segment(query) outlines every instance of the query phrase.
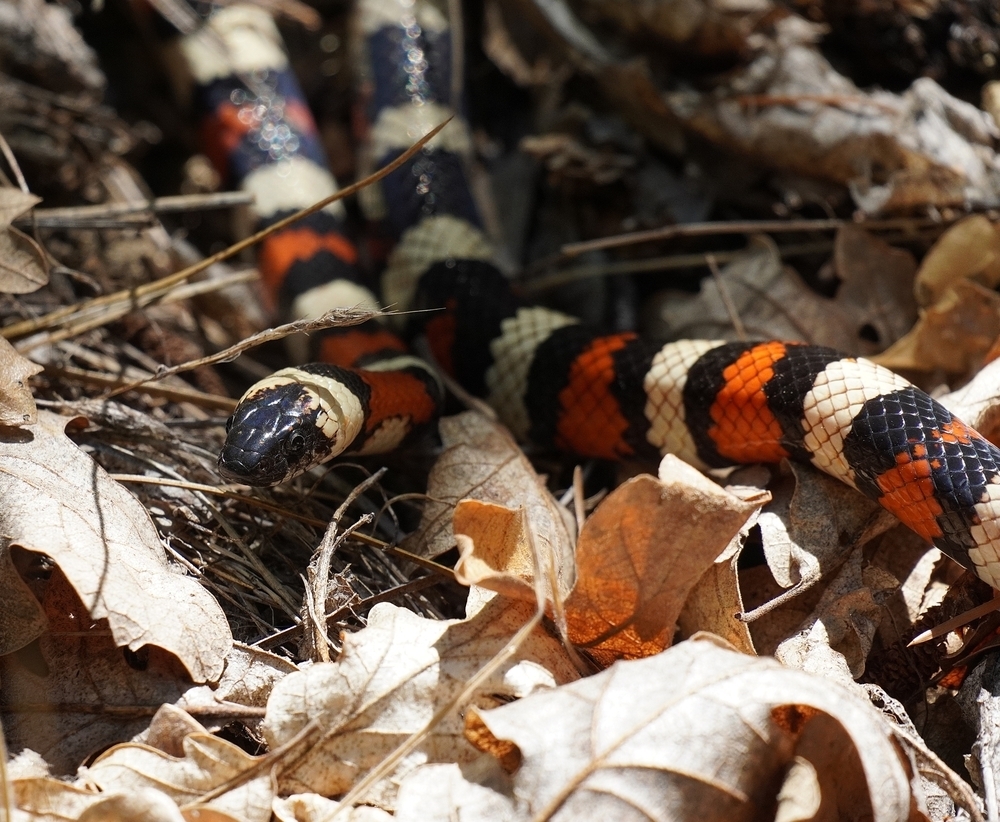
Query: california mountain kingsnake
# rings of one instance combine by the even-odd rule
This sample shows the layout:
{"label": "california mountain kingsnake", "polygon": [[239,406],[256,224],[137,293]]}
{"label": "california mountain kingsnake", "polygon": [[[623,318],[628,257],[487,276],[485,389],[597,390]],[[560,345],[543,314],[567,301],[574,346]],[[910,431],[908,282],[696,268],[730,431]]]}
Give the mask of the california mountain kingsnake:
{"label": "california mountain kingsnake", "polygon": [[[993,586],[1000,587],[1000,451],[909,382],[881,367],[816,346],[767,342],[752,344],[684,340],[656,346],[628,333],[603,337],[564,313],[518,304],[492,259],[465,176],[468,130],[458,117],[430,146],[385,180],[374,208],[399,240],[388,261],[383,288],[388,303],[445,310],[417,316],[438,362],[472,392],[485,397],[516,436],[592,458],[654,458],[669,451],[702,468],[791,458],[806,460],[864,493]],[[321,363],[283,369],[247,390],[233,416],[218,464],[225,478],[253,485],[274,485],[342,452],[377,453],[391,449],[440,412],[444,392],[431,371],[383,327],[374,324],[327,333],[314,343]],[[209,32],[187,37],[183,47],[195,75],[213,155],[235,180],[257,195],[258,214],[265,223],[331,193],[336,185],[324,164],[314,126],[269,17],[258,9],[232,5],[214,15]],[[368,152],[372,165],[392,159],[452,112],[450,34],[445,16],[427,0],[361,0],[358,17],[367,56]],[[358,284],[355,249],[341,232],[338,211],[332,208],[270,238],[260,252],[260,268],[271,298],[293,317],[316,316],[332,305],[374,305],[375,296]]]}

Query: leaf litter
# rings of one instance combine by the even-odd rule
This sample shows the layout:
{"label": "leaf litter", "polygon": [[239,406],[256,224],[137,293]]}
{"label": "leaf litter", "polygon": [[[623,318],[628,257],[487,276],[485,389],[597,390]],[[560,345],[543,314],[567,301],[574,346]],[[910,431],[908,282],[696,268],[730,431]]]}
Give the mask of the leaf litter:
{"label": "leaf litter", "polygon": [[[232,316],[250,317],[252,271],[216,263],[207,282],[134,291],[191,263],[192,246],[174,232],[226,231],[192,216],[121,221],[151,200],[124,153],[149,136],[100,103],[106,79],[62,10],[29,3],[16,38],[40,66],[60,66],[58,89],[0,73],[0,126],[37,194],[0,186],[5,303],[4,322],[17,344],[0,343],[0,462],[4,462],[0,698],[16,819],[425,819],[653,817],[980,819],[981,802],[963,779],[990,779],[989,763],[963,759],[990,714],[978,673],[954,696],[974,657],[948,670],[963,632],[911,650],[909,638],[990,596],[936,552],[850,490],[803,466],[748,468],[707,478],[668,458],[656,478],[628,465],[615,477],[590,463],[575,484],[560,459],[524,450],[494,422],[470,412],[441,421],[440,444],[383,460],[391,471],[362,493],[351,494],[380,464],[339,465],[268,493],[222,488],[214,471],[226,380],[246,382],[269,366],[246,357],[222,378],[181,364],[234,344]],[[507,0],[487,4],[487,51],[495,66],[545,99],[545,129],[494,170],[512,248],[544,276],[563,275],[574,254],[550,254],[568,241],[664,226],[675,232],[655,259],[634,239],[608,245],[587,262],[597,272],[682,272],[655,278],[654,334],[714,337],[781,336],[883,357],[993,437],[998,435],[995,215],[963,210],[998,203],[997,127],[985,112],[953,96],[954,77],[914,78],[897,92],[864,88],[816,45],[824,29],[770,3],[673,5],[671,14],[595,1],[581,17],[570,4]],[[331,514],[350,496],[350,517],[372,516],[372,526],[350,532],[330,558],[326,601],[303,609],[303,576]],[[103,201],[105,234],[49,221],[38,205]],[[619,321],[638,312],[603,281],[555,299],[616,307]],[[683,80],[698,67],[669,65],[677,45],[730,67]],[[329,662],[303,635],[328,637]],[[306,611],[327,626],[311,632],[300,621]],[[745,245],[718,242],[723,233],[746,237]],[[594,81],[582,94],[570,75]]]}

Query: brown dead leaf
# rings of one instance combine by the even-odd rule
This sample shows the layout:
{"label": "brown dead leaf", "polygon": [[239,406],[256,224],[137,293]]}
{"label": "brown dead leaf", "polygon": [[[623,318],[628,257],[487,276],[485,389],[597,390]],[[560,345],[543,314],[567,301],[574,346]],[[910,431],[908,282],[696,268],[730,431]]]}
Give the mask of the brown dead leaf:
{"label": "brown dead leaf", "polygon": [[849,487],[809,466],[788,463],[793,478],[773,483],[771,487],[773,497],[758,519],[767,565],[778,584],[792,595],[810,587],[841,564],[856,546],[895,525],[897,521],[878,506]]}
{"label": "brown dead leaf", "polygon": [[[133,791],[98,795],[98,801],[91,805],[80,816],[78,822],[135,822],[135,820],[155,820],[155,822],[183,822],[184,816],[176,805],[162,792],[148,788],[141,788]],[[222,822],[222,820],[206,819],[205,822]],[[231,816],[228,820],[236,821]]]}
{"label": "brown dead leaf", "polygon": [[509,598],[531,603],[536,601],[534,582],[535,564],[526,520],[523,509],[514,510],[498,505],[471,500],[462,500],[455,507],[453,525],[460,556],[455,568],[456,581],[467,586],[478,585],[501,594]]}
{"label": "brown dead leaf", "polygon": [[792,269],[783,265],[776,246],[769,238],[755,237],[747,251],[721,270],[721,283],[715,277],[703,280],[700,293],[694,296],[672,294],[659,307],[656,334],[666,338],[720,339],[733,337],[732,314],[734,310],[744,326],[747,338],[798,340],[829,346],[850,353],[858,351],[859,336],[850,330],[859,326],[855,319],[835,301],[823,297],[808,287]]}
{"label": "brown dead leaf", "polygon": [[454,822],[458,820],[489,820],[493,822],[518,822],[526,817],[517,808],[517,802],[513,797],[486,785],[471,781],[464,776],[461,768],[455,764],[428,764],[419,767],[405,778],[400,785],[398,802],[394,818],[397,822]]}
{"label": "brown dead leaf", "polygon": [[964,279],[972,279],[990,290],[1000,283],[1000,234],[985,215],[978,214],[965,217],[945,231],[923,258],[915,284],[915,294],[920,305],[925,307],[934,305],[945,296],[948,290]]}
{"label": "brown dead leaf", "polygon": [[[274,818],[279,822],[327,822],[340,807],[340,803],[317,794],[298,794],[285,798],[276,798],[272,804]],[[394,816],[378,808],[366,805],[359,805],[348,809],[340,810],[337,817],[338,822],[389,822],[393,822]]]}
{"label": "brown dead leaf", "polygon": [[965,375],[975,370],[1000,334],[1000,295],[966,278],[948,289],[934,305],[924,310],[913,329],[884,352],[869,359],[892,370],[912,370],[925,372],[940,369],[950,374]]}
{"label": "brown dead leaf", "polygon": [[[310,720],[319,722],[323,738],[279,776],[279,793],[288,794],[310,792],[330,796],[340,795],[412,734],[422,730],[437,710],[459,694],[466,682],[502,649],[517,630],[530,619],[534,609],[524,604],[495,598],[468,620],[428,620],[384,602],[371,610],[367,628],[345,637],[343,651],[337,663],[318,663],[277,683],[268,704],[263,733],[273,748],[295,737]],[[478,705],[493,706],[505,698],[518,697],[578,678],[560,643],[537,629],[511,659],[507,660],[475,700]],[[403,760],[391,779],[376,785],[366,800],[391,809],[399,779],[419,764],[437,761],[468,763],[480,756],[463,738],[461,719],[456,713],[438,724],[422,744]]]}
{"label": "brown dead leaf", "polygon": [[851,353],[870,354],[883,349],[904,335],[917,319],[917,308],[913,293],[916,260],[908,251],[896,248],[859,227],[847,224],[838,229],[834,246],[834,263],[840,283],[834,300],[849,317],[856,341]]}
{"label": "brown dead leaf", "polygon": [[43,367],[21,356],[5,338],[0,337],[0,425],[5,426],[33,425],[37,418],[37,411],[32,394],[26,383],[28,378],[41,372]]}
{"label": "brown dead leaf", "polygon": [[815,771],[820,798],[819,819],[919,820],[922,801],[918,778],[907,757],[901,753],[881,715],[856,691],[766,659],[742,656],[703,635],[650,658],[616,664],[600,674],[487,711],[469,710],[469,724],[482,723],[496,739],[514,742],[523,757],[508,793],[517,811],[506,819],[585,819],[648,820],[652,814],[663,818],[736,821],[772,817],[780,788],[797,756],[809,763]]}
{"label": "brown dead leaf", "polygon": [[1000,158],[992,148],[1000,132],[987,113],[953,97],[930,78],[918,78],[902,96],[882,91],[866,92],[835,70],[818,50],[806,43],[790,43],[784,47],[765,49],[740,70],[725,76],[725,83],[706,91],[688,89],[665,96],[672,112],[687,126],[710,141],[763,165],[847,185],[858,207],[870,214],[933,206],[994,206],[1000,203]]}
{"label": "brown dead leaf", "polygon": [[207,733],[207,729],[183,709],[173,704],[165,703],[159,707],[144,732],[131,741],[141,743],[174,757],[181,758],[184,754],[183,741],[192,734]]}
{"label": "brown dead leaf", "polygon": [[804,623],[779,644],[774,656],[786,665],[821,675],[830,680],[840,679],[847,684],[863,674],[874,636],[882,616],[882,601],[887,593],[898,588],[898,580],[874,568],[864,569],[865,560],[856,550],[826,587],[816,607]]}
{"label": "brown dead leaf", "polygon": [[82,761],[113,744],[132,738],[148,726],[150,713],[159,706],[179,700],[192,685],[175,657],[150,644],[134,654],[115,645],[107,620],[92,620],[79,598],[57,567],[41,575],[44,565],[34,569],[33,585],[48,629],[35,641],[0,658],[0,704],[4,712],[4,729],[9,749],[15,752],[30,748],[41,754],[55,773],[73,772]]}
{"label": "brown dead leaf", "polygon": [[20,294],[33,292],[48,282],[48,270],[45,254],[35,241],[11,225],[13,221],[42,200],[38,197],[15,188],[0,188],[0,292]]}
{"label": "brown dead leaf", "polygon": [[100,802],[106,797],[102,794],[46,776],[11,779],[11,790],[14,806],[32,820],[77,820],[91,806]]}
{"label": "brown dead leaf", "polygon": [[758,507],[735,497],[680,460],[668,454],[660,465],[660,480],[644,474],[629,480],[610,494],[584,523],[577,550],[578,580],[566,603],[566,616],[570,640],[607,665],[615,659],[648,656],[669,647],[687,595]]}
{"label": "brown dead leaf", "polygon": [[757,654],[749,628],[746,622],[737,618],[745,609],[739,582],[738,567],[739,557],[749,532],[756,525],[757,515],[752,515],[726,548],[716,559],[688,594],[678,620],[678,635],[674,639],[686,639],[699,632],[708,632],[720,637],[742,652],[753,655]]}
{"label": "brown dead leaf", "polygon": [[[4,500],[0,515],[4,554],[13,546],[50,557],[71,583],[94,621],[107,619],[115,644],[137,651],[145,646],[157,646],[175,655],[196,683],[218,679],[233,639],[220,605],[197,581],[171,568],[156,530],[143,506],[64,435],[67,419],[45,411],[31,429],[8,429],[0,435],[0,493]],[[37,636],[38,618],[25,620],[26,628],[0,637],[3,653],[10,653]],[[13,623],[5,591],[3,624]],[[16,600],[22,609],[28,605],[23,595]]]}
{"label": "brown dead leaf", "polygon": [[130,792],[152,790],[180,805],[195,803],[197,807],[224,813],[244,822],[267,822],[271,815],[271,804],[274,794],[271,773],[266,769],[203,804],[200,800],[203,795],[249,771],[261,759],[248,754],[234,744],[208,734],[191,734],[184,741],[184,757],[176,758],[144,745],[130,744],[117,745],[100,756],[86,771],[84,777],[87,783],[105,792]]}
{"label": "brown dead leaf", "polygon": [[407,540],[406,546],[423,556],[434,557],[451,549],[455,544],[452,520],[454,507],[458,501],[467,498],[499,505],[511,509],[523,508],[537,547],[543,557],[551,557],[561,591],[566,592],[572,587],[575,567],[570,532],[566,524],[565,513],[552,497],[542,480],[505,429],[473,411],[440,420],[439,426],[445,450],[432,468],[428,481],[428,500],[418,531]]}

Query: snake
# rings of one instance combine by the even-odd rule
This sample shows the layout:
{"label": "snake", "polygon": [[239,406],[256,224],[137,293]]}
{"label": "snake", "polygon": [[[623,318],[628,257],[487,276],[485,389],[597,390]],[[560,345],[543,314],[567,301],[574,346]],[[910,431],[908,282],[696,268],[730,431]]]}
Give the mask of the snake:
{"label": "snake", "polygon": [[[653,342],[633,333],[606,334],[567,314],[518,300],[496,262],[468,179],[472,140],[459,103],[454,100],[452,34],[446,14],[428,0],[358,0],[357,19],[362,162],[372,169],[399,157],[419,137],[450,116],[455,119],[428,144],[365,196],[365,211],[395,242],[381,281],[385,303],[433,310],[413,314],[407,333],[424,335],[436,363],[471,393],[485,398],[515,437],[585,458],[654,460],[670,453],[701,469],[789,459],[807,462],[859,491],[995,588],[1000,588],[1000,450],[921,390],[885,367],[823,347],[797,342],[700,340]],[[393,450],[436,421],[446,394],[435,369],[411,353],[392,329],[373,320],[358,327],[331,329],[307,341],[312,363],[285,367],[251,386],[237,403],[218,462],[222,477],[255,487],[279,484],[341,454],[376,454]],[[193,77],[208,153],[231,182],[255,194],[258,221],[264,226],[335,191],[313,120],[268,12],[233,4],[219,10],[181,44]],[[272,307],[290,319],[316,317],[333,305],[375,307],[380,303],[358,274],[356,248],[345,233],[339,204],[268,237],[259,253],[261,276]]]}

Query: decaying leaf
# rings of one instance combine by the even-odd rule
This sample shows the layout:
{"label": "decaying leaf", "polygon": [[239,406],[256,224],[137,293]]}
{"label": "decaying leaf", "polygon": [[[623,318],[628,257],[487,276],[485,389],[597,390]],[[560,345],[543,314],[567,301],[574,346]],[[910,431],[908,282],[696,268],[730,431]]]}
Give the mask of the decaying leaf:
{"label": "decaying leaf", "polygon": [[747,156],[763,165],[848,185],[857,205],[867,213],[888,212],[927,206],[995,206],[1000,200],[1000,159],[992,147],[1000,132],[987,113],[955,98],[928,77],[917,79],[903,95],[864,91],[839,73],[812,44],[796,43],[763,51],[749,64],[709,92],[681,91],[666,95],[671,109],[687,126],[715,144]]}
{"label": "decaying leaf", "polygon": [[538,550],[551,558],[552,566],[557,570],[559,587],[563,592],[572,586],[574,569],[572,542],[564,518],[564,511],[557,504],[520,449],[505,429],[473,411],[442,419],[439,426],[445,450],[432,468],[428,481],[428,500],[418,531],[408,540],[408,545],[423,555],[433,557],[451,549],[455,544],[452,522],[454,506],[459,500],[467,498],[500,505],[512,509],[523,508]]}
{"label": "decaying leaf", "polygon": [[[317,794],[307,793],[284,798],[276,798],[272,804],[272,808],[276,822],[326,822],[338,809],[340,803]],[[340,810],[336,820],[346,822],[393,822],[394,816],[378,808],[366,805],[360,805],[347,810]]]}
{"label": "decaying leaf", "polygon": [[[778,805],[787,801],[789,768],[801,758],[812,766],[820,799],[817,819],[921,820],[919,782],[908,758],[900,752],[880,714],[857,692],[805,672],[784,668],[773,660],[742,656],[709,638],[696,638],[647,659],[618,663],[598,675],[488,711],[469,710],[466,720],[479,746],[489,751],[515,745],[521,765],[512,773],[510,790],[492,787],[517,810],[506,819],[588,819],[647,820],[651,817],[735,821],[774,817]],[[470,793],[453,790],[451,796],[464,798]]]}
{"label": "decaying leaf", "polygon": [[897,524],[897,520],[874,503],[844,484],[808,466],[788,463],[794,481],[771,483],[773,498],[758,518],[768,568],[780,586],[793,591],[810,587],[841,564],[856,546]]}
{"label": "decaying leaf", "polygon": [[32,394],[26,383],[28,378],[41,372],[43,367],[21,356],[5,338],[0,337],[0,425],[7,426],[33,425],[37,418],[37,411]]}
{"label": "decaying leaf", "polygon": [[570,640],[607,664],[618,658],[635,658],[657,653],[670,645],[679,615],[689,592],[759,507],[729,493],[677,458],[669,455],[661,462],[659,479],[646,475],[637,476],[613,491],[584,523],[577,550],[578,580],[565,605]]}
{"label": "decaying leaf", "polygon": [[757,652],[747,623],[736,618],[745,610],[737,569],[738,560],[749,531],[756,523],[757,515],[752,515],[739,533],[702,576],[686,597],[683,609],[678,616],[678,638],[687,638],[700,631],[715,634],[728,642],[739,651],[753,655]]}
{"label": "decaying leaf", "polygon": [[204,794],[250,771],[260,758],[251,756],[234,744],[208,734],[192,734],[184,739],[184,757],[177,758],[143,745],[129,744],[115,746],[99,757],[83,774],[86,782],[103,791],[130,792],[146,789],[157,791],[178,805],[192,803],[209,810],[221,811],[245,822],[267,822],[271,814],[271,804],[274,793],[271,774],[265,769],[205,802],[200,802]]}
{"label": "decaying leaf", "polygon": [[92,620],[79,598],[57,567],[34,585],[47,629],[35,642],[0,658],[0,703],[4,712],[4,729],[9,750],[16,752],[29,748],[42,755],[54,773],[73,772],[79,763],[112,745],[129,739],[147,729],[150,713],[160,705],[180,700],[192,687],[188,678],[174,656],[152,645],[133,653],[116,646],[106,620]]}
{"label": "decaying leaf", "polygon": [[858,349],[857,323],[837,302],[821,296],[807,286],[793,270],[783,264],[777,248],[769,238],[755,237],[747,251],[722,269],[720,282],[714,278],[704,279],[698,296],[671,294],[658,313],[659,327],[655,333],[666,338],[718,339],[733,338],[733,312],[744,325],[747,339],[770,339],[801,340],[829,346],[850,353]]}
{"label": "decaying leaf", "polygon": [[[461,557],[455,567],[456,581],[467,586],[477,585],[502,594],[508,598],[534,603],[536,599],[534,582],[535,566],[528,523],[523,509],[514,510],[499,505],[471,500],[462,500],[455,507],[453,526]],[[564,598],[568,591],[560,591],[560,596]]]}
{"label": "decaying leaf", "polygon": [[840,283],[834,300],[849,318],[858,342],[850,351],[866,355],[881,350],[901,337],[910,329],[917,317],[916,301],[913,295],[916,262],[911,252],[896,248],[858,226],[847,224],[838,230],[835,240],[833,261]]}
{"label": "decaying leaf", "polygon": [[825,588],[819,601],[807,620],[778,645],[774,656],[786,665],[822,675],[827,679],[851,682],[863,674],[874,636],[882,615],[881,599],[899,586],[897,579],[874,568],[863,569],[863,561],[860,552],[854,552]]}
{"label": "decaying leaf", "polygon": [[[363,775],[412,734],[423,729],[436,711],[460,693],[468,679],[505,646],[513,634],[532,616],[533,607],[496,598],[468,620],[428,620],[386,603],[373,607],[366,629],[344,637],[344,649],[337,663],[320,663],[288,676],[276,686],[269,701],[264,726],[265,737],[273,748],[295,737],[311,720],[320,723],[322,740],[296,760],[292,768],[281,773],[278,787],[282,794],[315,793],[333,797],[346,791]],[[560,643],[537,629],[511,659],[507,660],[476,698],[477,705],[492,706],[505,697],[517,697],[578,678]],[[403,760],[391,780],[378,784],[366,799],[391,809],[398,780],[420,763],[440,761],[468,763],[480,756],[463,738],[461,718],[455,713],[440,722],[422,744]]]}
{"label": "decaying leaf", "polygon": [[[31,429],[7,430],[0,439],[0,493],[4,500],[0,515],[4,554],[13,546],[50,557],[70,582],[94,621],[107,619],[115,644],[137,651],[144,646],[157,646],[175,655],[196,683],[218,679],[233,638],[219,604],[197,581],[169,568],[160,539],[144,507],[65,436],[66,419],[44,411]],[[0,640],[4,654],[16,650],[34,637],[26,631],[14,631]],[[23,596],[17,600],[22,608],[28,604]],[[11,623],[9,610],[3,620]]]}
{"label": "decaying leaf", "polygon": [[14,805],[30,819],[38,819],[77,820],[89,808],[106,798],[103,794],[46,776],[11,778],[11,786]]}
{"label": "decaying leaf", "polygon": [[915,284],[915,293],[920,305],[925,307],[935,305],[948,290],[964,279],[972,279],[990,290],[1000,283],[1000,234],[985,215],[977,214],[964,218],[945,231],[923,258]]}
{"label": "decaying leaf", "polygon": [[893,370],[932,371],[940,369],[949,374],[965,375],[975,370],[1000,334],[1000,294],[966,278],[945,291],[936,303],[923,311],[919,320],[912,330],[881,354],[871,357],[873,361]]}
{"label": "decaying leaf", "polygon": [[44,253],[34,240],[12,226],[12,222],[42,200],[38,197],[10,187],[0,189],[0,291],[16,294],[33,292],[48,282],[47,262]]}
{"label": "decaying leaf", "polygon": [[458,820],[490,820],[494,822],[518,822],[526,817],[518,807],[515,798],[508,793],[468,780],[457,764],[428,764],[419,767],[405,778],[400,786],[397,807],[393,818],[398,822],[454,822]]}

